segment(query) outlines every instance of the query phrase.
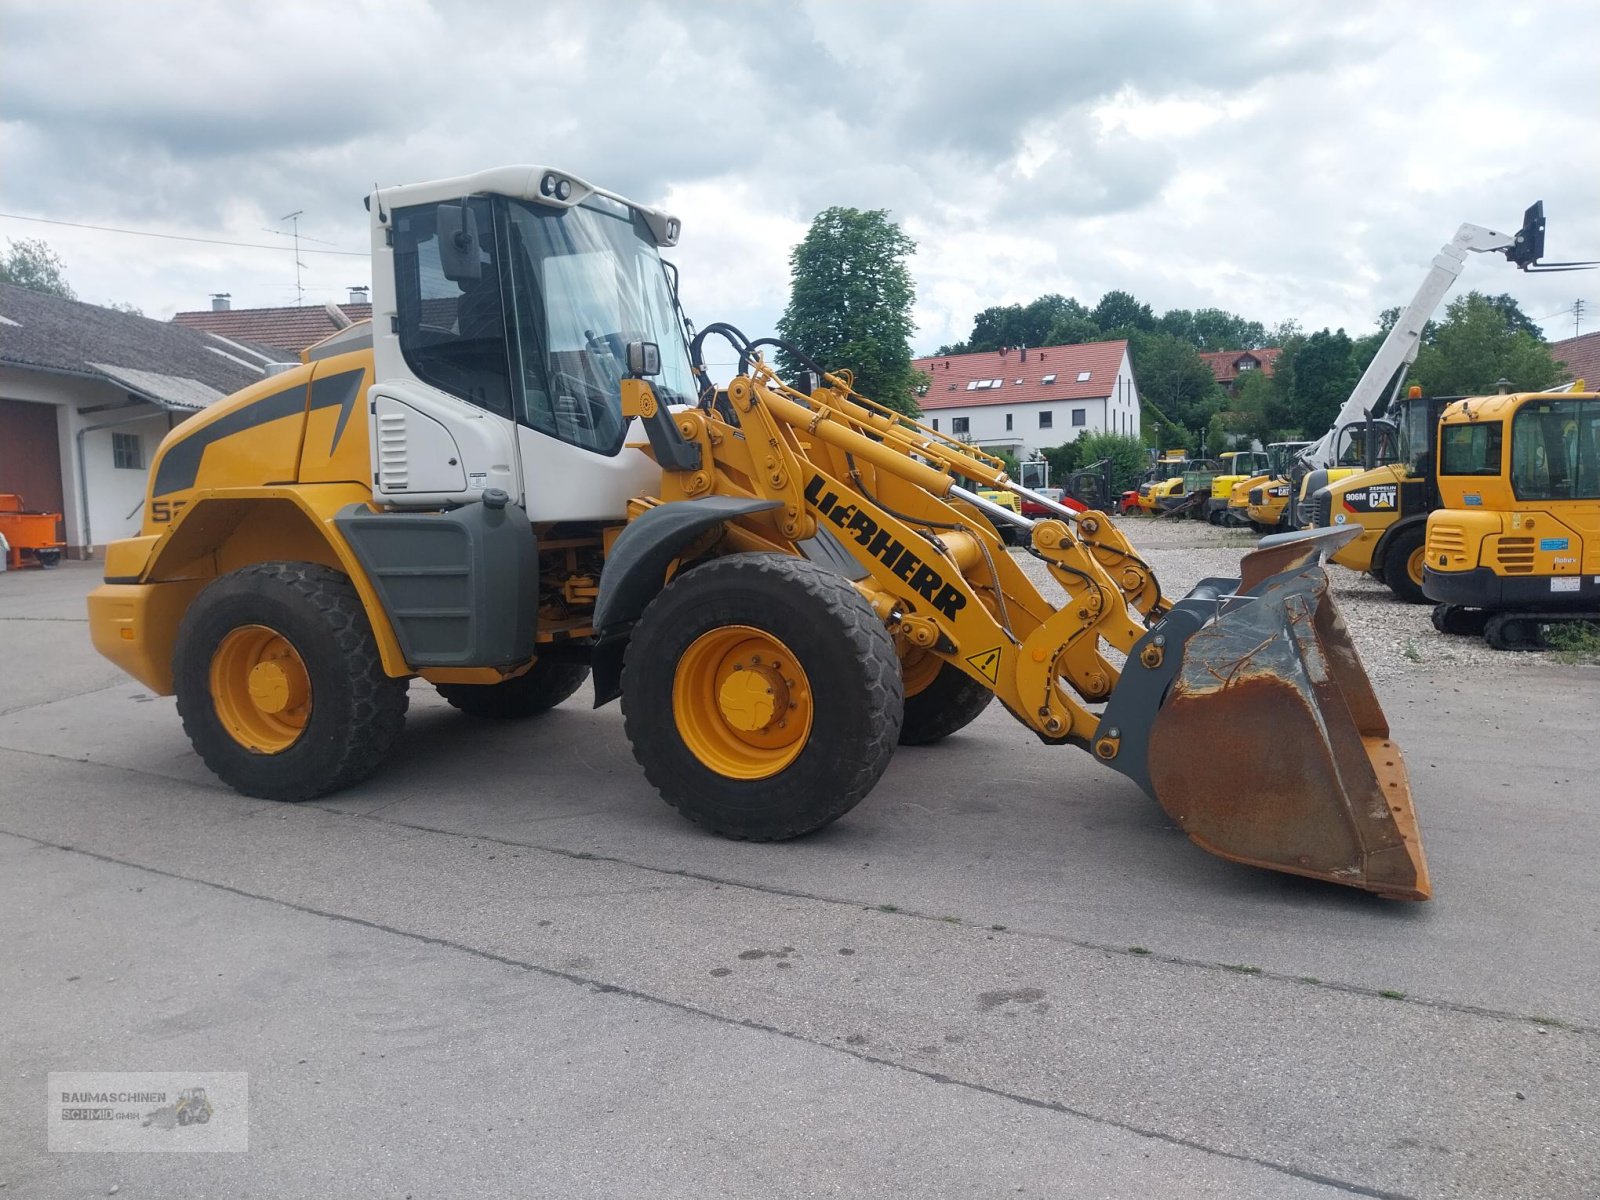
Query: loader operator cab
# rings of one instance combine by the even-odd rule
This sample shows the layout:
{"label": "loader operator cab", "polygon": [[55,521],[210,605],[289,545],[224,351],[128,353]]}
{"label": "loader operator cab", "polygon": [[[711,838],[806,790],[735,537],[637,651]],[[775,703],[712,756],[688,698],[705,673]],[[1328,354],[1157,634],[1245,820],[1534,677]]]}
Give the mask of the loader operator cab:
{"label": "loader operator cab", "polygon": [[640,214],[599,195],[564,210],[504,196],[476,197],[453,204],[423,205],[394,212],[396,287],[401,351],[416,377],[472,404],[573,445],[608,457],[621,450],[625,432],[619,395],[628,341],[651,341],[662,349],[662,371],[653,386],[668,404],[691,402],[695,393],[683,334],[655,243]]}

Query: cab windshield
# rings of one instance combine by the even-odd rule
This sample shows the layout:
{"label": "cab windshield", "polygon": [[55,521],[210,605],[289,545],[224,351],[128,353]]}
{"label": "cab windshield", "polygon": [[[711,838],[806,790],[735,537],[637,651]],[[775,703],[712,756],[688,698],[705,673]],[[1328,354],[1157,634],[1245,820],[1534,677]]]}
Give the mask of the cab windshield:
{"label": "cab windshield", "polygon": [[1516,413],[1512,423],[1512,484],[1518,500],[1600,500],[1600,400],[1555,400],[1527,404]]}
{"label": "cab windshield", "polygon": [[400,209],[394,216],[394,240],[399,340],[407,363],[419,378],[468,402],[566,442],[609,456],[620,451],[626,434],[620,394],[629,341],[652,341],[660,348],[661,373],[650,382],[664,404],[693,403],[695,394],[684,335],[665,269],[648,226],[637,210],[597,195],[568,210],[500,197],[472,196],[453,203]]}

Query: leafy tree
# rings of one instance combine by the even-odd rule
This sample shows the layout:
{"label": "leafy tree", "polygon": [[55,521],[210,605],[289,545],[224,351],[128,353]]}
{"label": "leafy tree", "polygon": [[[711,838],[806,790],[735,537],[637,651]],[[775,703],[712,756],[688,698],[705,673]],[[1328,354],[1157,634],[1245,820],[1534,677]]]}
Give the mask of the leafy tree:
{"label": "leafy tree", "polygon": [[1085,312],[1080,314],[1068,314],[1057,320],[1048,333],[1044,345],[1075,345],[1103,340],[1105,336],[1092,317]]}
{"label": "leafy tree", "polygon": [[76,299],[76,294],[64,278],[65,264],[46,242],[36,239],[22,239],[13,241],[8,239],[6,253],[0,259],[0,282],[7,283],[66,299]]}
{"label": "leafy tree", "polygon": [[1054,447],[1043,448],[1040,452],[1049,464],[1051,481],[1058,481],[1077,469],[1081,461],[1081,450],[1083,438],[1076,441],[1064,443]]}
{"label": "leafy tree", "polygon": [[1515,299],[1508,294],[1501,294],[1487,297],[1487,303],[1501,315],[1511,330],[1524,333],[1543,343],[1544,337],[1542,328],[1527,315]]}
{"label": "leafy tree", "polygon": [[1512,390],[1537,390],[1555,383],[1559,372],[1548,346],[1522,326],[1526,318],[1518,309],[1514,314],[1496,301],[1509,299],[1471,292],[1451,302],[1431,344],[1422,346],[1412,376],[1428,395],[1491,394],[1502,377],[1510,381]]}
{"label": "leafy tree", "polygon": [[145,315],[142,309],[133,303],[124,301],[110,301],[103,307],[131,315],[141,316]]}
{"label": "leafy tree", "polygon": [[1353,342],[1343,329],[1331,331],[1326,328],[1313,334],[1295,347],[1292,354],[1281,354],[1275,369],[1283,371],[1285,358],[1289,358],[1289,398],[1294,419],[1299,427],[1316,437],[1332,424],[1359,377],[1362,368],[1357,359]]}
{"label": "leafy tree", "polygon": [[[913,284],[905,259],[915,252],[915,242],[890,220],[886,211],[833,207],[816,216],[805,238],[791,251],[791,295],[777,330],[828,370],[852,370],[858,391],[882,404],[913,416],[919,411],[915,394],[918,378],[911,364]],[[778,354],[779,368],[792,377],[804,368],[785,353]]]}
{"label": "leafy tree", "polygon": [[1228,431],[1222,414],[1219,412],[1212,415],[1206,429],[1204,441],[1206,457],[1216,458],[1228,448]]}
{"label": "leafy tree", "polygon": [[[1136,485],[1149,465],[1149,456],[1142,440],[1136,436],[1107,432],[1083,434],[1074,444],[1078,452],[1078,465],[1072,469],[1082,469],[1102,459],[1111,459],[1112,490],[1118,493]],[[1052,480],[1056,477],[1052,465]]]}
{"label": "leafy tree", "polygon": [[1057,323],[1070,318],[1087,318],[1088,310],[1077,301],[1052,293],[1040,297],[1028,305],[991,306],[975,316],[972,335],[959,352],[993,351],[1004,347],[1037,346],[1050,344],[1051,330]]}
{"label": "leafy tree", "polygon": [[1268,345],[1266,329],[1261,322],[1247,320],[1238,315],[1214,307],[1192,311],[1184,309],[1170,310],[1160,318],[1158,329],[1188,341],[1202,351],[1215,351],[1239,349],[1255,349]]}
{"label": "leafy tree", "polygon": [[1154,331],[1158,325],[1150,305],[1138,302],[1132,294],[1121,290],[1113,290],[1102,296],[1091,315],[1098,328],[1107,336],[1126,336],[1135,331]]}
{"label": "leafy tree", "polygon": [[1251,371],[1242,376],[1230,408],[1237,418],[1233,430],[1266,444],[1278,440],[1289,440],[1283,436],[1293,425],[1292,413],[1283,386],[1283,376],[1276,372],[1270,376],[1264,371]]}
{"label": "leafy tree", "polygon": [[1184,429],[1204,428],[1212,412],[1220,409],[1223,393],[1210,369],[1201,359],[1192,344],[1170,334],[1155,332],[1134,332],[1130,337],[1130,354],[1141,394]]}

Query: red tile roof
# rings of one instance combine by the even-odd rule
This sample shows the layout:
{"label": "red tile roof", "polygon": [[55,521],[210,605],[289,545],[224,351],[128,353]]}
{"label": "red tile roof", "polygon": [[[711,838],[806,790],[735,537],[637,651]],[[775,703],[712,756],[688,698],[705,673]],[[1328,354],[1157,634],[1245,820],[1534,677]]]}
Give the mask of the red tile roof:
{"label": "red tile roof", "polygon": [[1549,348],[1555,361],[1566,363],[1561,379],[1568,382],[1582,379],[1589,390],[1600,391],[1600,331],[1552,343]]}
{"label": "red tile roof", "polygon": [[[1127,348],[1126,340],[917,358],[912,365],[932,377],[929,389],[919,400],[923,410],[1061,400],[1099,399],[1109,396]],[[988,380],[1001,380],[998,387],[969,389],[967,384]]]}
{"label": "red tile roof", "polygon": [[[339,328],[323,305],[268,308],[188,311],[176,313],[172,319],[177,324],[296,355],[303,349],[328,336]],[[337,307],[353,322],[370,319],[373,306],[369,304],[341,304]]]}
{"label": "red tile roof", "polygon": [[1281,352],[1281,348],[1262,348],[1250,350],[1233,350],[1214,352],[1201,352],[1200,357],[1212,371],[1218,382],[1225,385],[1236,381],[1239,375],[1238,364],[1243,358],[1254,358],[1259,365],[1258,369],[1270,377],[1273,372],[1275,361]]}

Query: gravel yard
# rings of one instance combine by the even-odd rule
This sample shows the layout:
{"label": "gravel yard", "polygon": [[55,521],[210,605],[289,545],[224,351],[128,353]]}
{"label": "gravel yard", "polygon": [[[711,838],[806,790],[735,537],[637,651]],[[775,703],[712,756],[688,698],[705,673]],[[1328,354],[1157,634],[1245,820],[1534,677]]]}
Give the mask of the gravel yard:
{"label": "gravel yard", "polygon": [[[1440,635],[1431,624],[1431,605],[1412,605],[1397,600],[1386,586],[1366,575],[1336,565],[1329,567],[1334,593],[1368,673],[1377,682],[1425,674],[1444,668],[1476,667],[1511,670],[1550,663],[1557,656],[1550,651],[1512,653],[1492,650],[1478,637]],[[1237,574],[1240,558],[1253,548],[1258,536],[1247,530],[1217,528],[1200,522],[1128,516],[1118,522],[1136,551],[1153,566],[1168,598],[1182,598],[1202,577]],[[1059,596],[1042,562],[1020,550],[1011,551],[1049,598]]]}

